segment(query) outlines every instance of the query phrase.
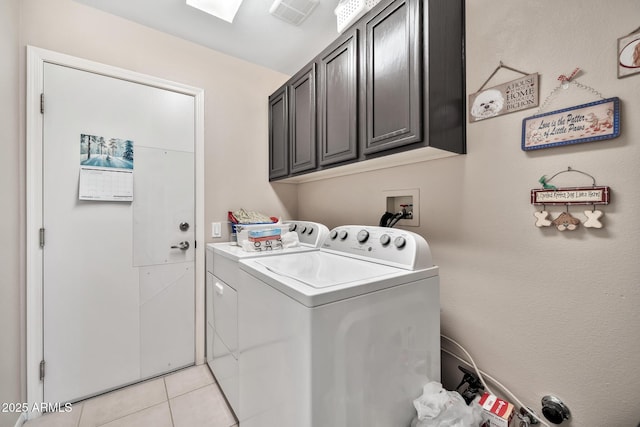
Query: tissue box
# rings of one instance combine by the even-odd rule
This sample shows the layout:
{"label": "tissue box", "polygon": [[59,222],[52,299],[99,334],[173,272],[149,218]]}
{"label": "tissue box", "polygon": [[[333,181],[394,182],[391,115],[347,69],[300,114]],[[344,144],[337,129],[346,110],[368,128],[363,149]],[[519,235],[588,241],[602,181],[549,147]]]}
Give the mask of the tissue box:
{"label": "tissue box", "polygon": [[483,409],[483,417],[485,421],[482,426],[485,427],[509,427],[514,413],[514,407],[512,404],[489,393],[485,392],[478,403]]}

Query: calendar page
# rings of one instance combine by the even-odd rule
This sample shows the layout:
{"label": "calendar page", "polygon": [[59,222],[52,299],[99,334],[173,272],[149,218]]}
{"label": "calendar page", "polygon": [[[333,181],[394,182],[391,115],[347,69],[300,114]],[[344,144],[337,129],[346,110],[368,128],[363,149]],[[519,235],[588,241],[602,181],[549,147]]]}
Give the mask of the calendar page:
{"label": "calendar page", "polygon": [[133,150],[134,144],[132,140],[117,138],[108,138],[101,136],[86,134],[80,134],[80,165],[79,200],[122,201],[133,201]]}
{"label": "calendar page", "polygon": [[81,167],[80,172],[79,200],[124,201],[133,201],[133,171],[129,170],[121,170]]}

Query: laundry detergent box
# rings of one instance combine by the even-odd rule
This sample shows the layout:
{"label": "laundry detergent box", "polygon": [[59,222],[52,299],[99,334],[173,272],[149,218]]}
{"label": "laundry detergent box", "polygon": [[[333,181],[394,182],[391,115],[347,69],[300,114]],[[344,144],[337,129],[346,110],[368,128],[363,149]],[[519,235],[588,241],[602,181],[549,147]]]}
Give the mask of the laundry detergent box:
{"label": "laundry detergent box", "polygon": [[481,427],[509,427],[514,413],[514,405],[487,392],[485,392],[478,403],[483,408],[483,416],[484,422]]}

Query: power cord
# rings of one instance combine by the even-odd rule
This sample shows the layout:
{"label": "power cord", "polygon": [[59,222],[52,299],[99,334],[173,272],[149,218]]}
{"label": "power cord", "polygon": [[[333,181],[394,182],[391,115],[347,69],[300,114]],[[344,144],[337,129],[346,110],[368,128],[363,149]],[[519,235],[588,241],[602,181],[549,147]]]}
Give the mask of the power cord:
{"label": "power cord", "polygon": [[552,427],[544,421],[519,400],[510,390],[497,380],[488,374],[480,370],[471,356],[464,347],[448,336],[441,334],[441,337],[453,344],[463,351],[463,352],[469,360],[468,361],[448,350],[443,348],[441,350],[445,353],[453,357],[459,361],[469,366],[473,367],[479,379],[485,388],[485,390],[491,394],[494,394],[487,385],[484,379],[484,376],[505,392],[514,401],[532,417],[537,420],[543,425],[547,427]]}

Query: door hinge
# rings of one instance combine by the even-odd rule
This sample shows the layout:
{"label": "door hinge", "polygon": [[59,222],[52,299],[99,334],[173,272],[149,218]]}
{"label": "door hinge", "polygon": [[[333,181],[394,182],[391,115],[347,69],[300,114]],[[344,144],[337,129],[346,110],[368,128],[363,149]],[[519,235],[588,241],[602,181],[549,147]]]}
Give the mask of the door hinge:
{"label": "door hinge", "polygon": [[194,249],[197,248],[197,241],[194,240]]}
{"label": "door hinge", "polygon": [[45,362],[43,359],[40,363],[39,367],[40,371],[40,381],[42,381],[44,379],[45,375]]}
{"label": "door hinge", "polygon": [[40,100],[40,110],[41,114],[44,114],[44,93],[41,93]]}
{"label": "door hinge", "polygon": [[43,248],[45,244],[45,230],[44,228],[40,228],[39,233],[39,239],[40,247]]}

